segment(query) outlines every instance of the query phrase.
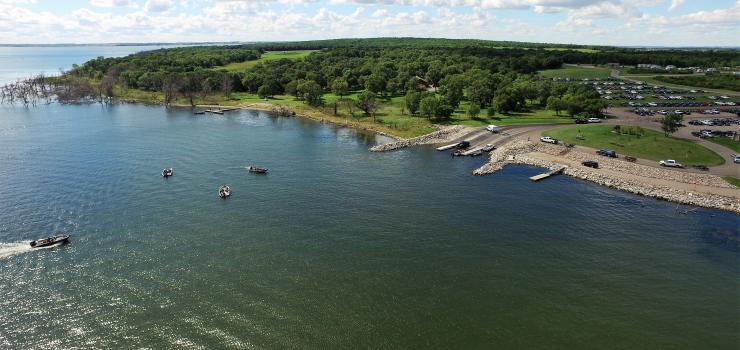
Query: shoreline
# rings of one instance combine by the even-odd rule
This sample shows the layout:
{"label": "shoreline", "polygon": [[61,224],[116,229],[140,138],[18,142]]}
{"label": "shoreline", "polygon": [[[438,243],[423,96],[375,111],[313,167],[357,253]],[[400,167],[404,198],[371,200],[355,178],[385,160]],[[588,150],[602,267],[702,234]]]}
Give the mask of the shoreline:
{"label": "shoreline", "polygon": [[[716,175],[684,173],[599,157],[599,163],[607,166],[599,169],[594,169],[572,164],[579,159],[593,159],[592,155],[574,150],[567,150],[560,146],[542,144],[518,137],[514,137],[490,153],[488,162],[471,173],[477,176],[493,174],[509,164],[525,164],[553,170],[564,166],[563,174],[604,186],[639,195],[700,207],[730,211],[740,214],[740,196],[727,196],[715,192],[740,191]],[[396,140],[391,142],[370,147],[369,152],[383,152],[421,145],[439,144],[461,138],[473,132],[474,128],[462,125],[438,126],[436,131],[408,139],[380,130],[355,123],[339,121],[319,111],[295,111],[295,116],[319,122],[371,132]],[[196,108],[228,108],[265,111],[269,112],[283,105],[264,103],[252,103],[233,105],[197,105]],[[163,106],[163,103],[125,99],[118,99],[118,103],[138,103]],[[701,187],[711,193],[687,189],[687,186]],[[190,105],[175,104],[171,106],[181,108],[191,108]],[[651,177],[648,173],[657,173]]]}
{"label": "shoreline", "polygon": [[[280,107],[289,108],[287,109],[296,114],[290,117],[300,117],[319,122],[332,124],[344,127],[353,128],[357,130],[367,131],[399,141],[405,139],[395,134],[385,128],[378,128],[361,124],[358,122],[352,122],[345,118],[335,117],[319,111],[313,111],[297,110],[285,105],[256,102],[254,103],[232,105],[208,104],[199,104],[194,108],[223,108],[249,110],[256,110],[260,111],[271,112]],[[118,103],[129,103],[150,105],[165,106],[160,102],[155,102],[143,100],[131,99],[114,99]],[[172,107],[192,109],[192,106],[187,104],[171,104]]]}
{"label": "shoreline", "polygon": [[[676,203],[740,213],[740,190],[715,175],[678,172],[669,169],[657,168],[602,157],[596,158],[590,154],[575,150],[569,150],[561,146],[547,145],[521,139],[516,139],[491,152],[489,162],[473,171],[473,175],[480,176],[492,174],[502,169],[509,164],[525,164],[552,170],[564,167],[563,174],[604,186],[639,195],[665,200]],[[599,160],[600,169],[593,169],[580,165],[581,160]]]}

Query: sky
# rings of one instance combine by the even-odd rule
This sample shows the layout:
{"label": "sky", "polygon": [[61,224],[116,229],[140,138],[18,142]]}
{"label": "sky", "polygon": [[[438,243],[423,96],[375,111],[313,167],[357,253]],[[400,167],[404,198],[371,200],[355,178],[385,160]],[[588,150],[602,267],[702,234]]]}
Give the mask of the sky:
{"label": "sky", "polygon": [[273,41],[371,37],[440,37],[598,45],[645,46],[740,46],[740,0],[333,0],[325,1],[303,0],[0,0],[0,44],[110,43],[167,42]]}

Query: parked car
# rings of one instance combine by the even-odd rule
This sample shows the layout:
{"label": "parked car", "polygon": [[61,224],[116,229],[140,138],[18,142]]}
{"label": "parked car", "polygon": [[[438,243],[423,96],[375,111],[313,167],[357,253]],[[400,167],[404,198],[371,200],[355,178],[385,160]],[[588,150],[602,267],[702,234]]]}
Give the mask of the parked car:
{"label": "parked car", "polygon": [[605,149],[601,149],[596,152],[596,153],[603,156],[615,158],[618,156],[614,150]]}
{"label": "parked car", "polygon": [[600,123],[603,121],[599,118],[588,118],[587,121],[589,123]]}
{"label": "parked car", "polygon": [[661,166],[679,168],[684,168],[684,166],[680,163],[674,160],[668,159],[670,160],[661,160],[659,163]]}
{"label": "parked car", "polygon": [[586,160],[588,161],[583,161],[582,164],[583,165],[587,167],[590,167],[598,170],[599,166],[598,162],[590,160]]}
{"label": "parked car", "polygon": [[735,156],[734,154],[734,163],[739,163],[740,165],[740,154],[736,154]]}
{"label": "parked car", "polygon": [[494,133],[498,133],[500,132],[500,128],[498,126],[494,125],[488,125],[487,127],[486,125],[486,130],[491,132]]}
{"label": "parked car", "polygon": [[455,147],[458,149],[466,149],[470,147],[470,142],[468,141],[462,141]]}
{"label": "parked car", "polygon": [[578,124],[584,124],[588,123],[587,119],[579,118],[575,120],[575,123]]}
{"label": "parked car", "polygon": [[551,137],[547,136],[545,137],[541,137],[540,141],[547,143],[555,144],[559,141]]}
{"label": "parked car", "polygon": [[488,152],[492,151],[496,149],[495,145],[491,144],[486,144],[481,150],[485,152]]}

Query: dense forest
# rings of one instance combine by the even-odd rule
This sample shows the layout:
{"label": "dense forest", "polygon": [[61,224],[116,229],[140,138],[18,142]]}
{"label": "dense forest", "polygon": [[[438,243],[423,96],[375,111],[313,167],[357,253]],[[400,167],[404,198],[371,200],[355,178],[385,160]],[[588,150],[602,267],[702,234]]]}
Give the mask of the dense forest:
{"label": "dense forest", "polygon": [[[695,51],[679,50],[643,50],[619,48],[472,40],[398,38],[346,39],[298,42],[260,43],[246,45],[189,47],[149,51],[118,58],[98,58],[75,67],[62,78],[72,82],[87,81],[97,96],[113,97],[117,87],[162,93],[167,105],[179,96],[185,97],[192,106],[198,98],[218,93],[228,96],[234,92],[247,92],[266,98],[276,95],[291,95],[311,106],[322,106],[325,95],[330,93],[372,116],[383,102],[402,95],[405,111],[435,119],[446,119],[465,101],[472,115],[486,109],[486,114],[517,112],[532,108],[564,111],[573,116],[598,116],[606,106],[594,90],[583,86],[555,82],[539,78],[536,71],[561,67],[563,63],[598,64],[612,62],[623,64],[653,63],[663,65],[715,67],[740,65],[740,52],[733,50]],[[263,52],[277,50],[310,50],[315,50],[302,59],[259,60]],[[227,64],[246,61],[256,62],[241,69],[225,69]]]}

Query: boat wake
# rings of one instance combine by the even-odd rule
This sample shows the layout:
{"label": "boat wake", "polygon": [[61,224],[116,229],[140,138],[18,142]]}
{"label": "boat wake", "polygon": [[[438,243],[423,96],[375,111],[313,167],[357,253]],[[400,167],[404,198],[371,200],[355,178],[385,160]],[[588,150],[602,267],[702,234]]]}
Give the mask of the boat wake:
{"label": "boat wake", "polygon": [[30,245],[30,240],[25,242],[0,243],[0,259],[5,259],[15,255],[17,255],[32,251],[34,249]]}

